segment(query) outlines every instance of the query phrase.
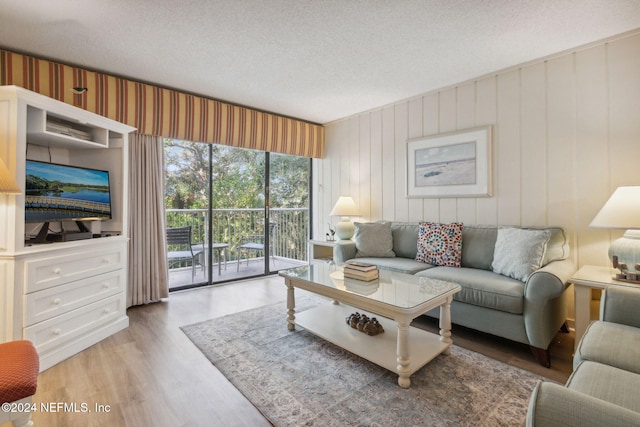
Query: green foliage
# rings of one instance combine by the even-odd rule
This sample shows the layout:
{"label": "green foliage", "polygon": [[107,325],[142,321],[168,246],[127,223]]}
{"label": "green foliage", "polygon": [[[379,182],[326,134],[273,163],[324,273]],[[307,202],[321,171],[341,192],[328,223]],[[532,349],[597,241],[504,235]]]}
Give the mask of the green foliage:
{"label": "green foliage", "polygon": [[[165,202],[167,208],[180,209],[207,209],[208,195],[209,149],[212,151],[213,209],[232,209],[263,208],[265,201],[264,177],[265,173],[265,152],[237,148],[221,145],[165,139]],[[296,208],[308,206],[308,176],[309,162],[308,158],[276,154],[270,154],[270,190],[271,208]]]}

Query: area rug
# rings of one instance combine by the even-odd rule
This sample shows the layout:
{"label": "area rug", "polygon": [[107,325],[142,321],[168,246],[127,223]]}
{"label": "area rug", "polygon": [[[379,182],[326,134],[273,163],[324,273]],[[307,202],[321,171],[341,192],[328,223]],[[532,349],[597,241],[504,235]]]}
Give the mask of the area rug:
{"label": "area rug", "polygon": [[[403,389],[397,385],[397,375],[298,328],[294,332],[287,331],[285,301],[251,310],[180,328],[234,386],[239,389],[270,422],[278,426],[523,426],[529,398],[534,385],[543,378],[476,353],[453,345],[451,355],[441,355],[411,376],[411,388]],[[322,302],[313,297],[296,298],[297,312]]]}

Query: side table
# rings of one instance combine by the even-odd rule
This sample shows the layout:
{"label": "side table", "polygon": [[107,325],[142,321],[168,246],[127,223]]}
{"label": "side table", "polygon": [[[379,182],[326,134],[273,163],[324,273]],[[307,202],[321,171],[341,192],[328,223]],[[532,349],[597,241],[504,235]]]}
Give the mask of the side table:
{"label": "side table", "polygon": [[309,239],[309,262],[320,261],[324,261],[333,260],[333,249],[336,244],[336,241],[317,240]]}
{"label": "side table", "polygon": [[592,289],[598,289],[603,290],[610,286],[638,287],[638,285],[630,283],[618,281],[613,278],[618,270],[608,267],[586,265],[580,268],[569,281],[574,284],[575,306],[575,349],[591,320],[590,313],[590,302],[592,298]]}

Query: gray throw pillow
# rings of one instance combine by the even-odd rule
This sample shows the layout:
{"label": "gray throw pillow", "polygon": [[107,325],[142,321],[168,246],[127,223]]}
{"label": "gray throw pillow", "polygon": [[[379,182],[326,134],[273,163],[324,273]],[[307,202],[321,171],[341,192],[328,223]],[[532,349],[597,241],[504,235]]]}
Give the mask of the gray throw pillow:
{"label": "gray throw pillow", "polygon": [[356,257],[396,257],[393,248],[393,242],[390,222],[374,223],[361,223],[355,222],[355,234],[354,238],[356,245]]}
{"label": "gray throw pillow", "polygon": [[494,272],[525,282],[532,273],[539,269],[542,265],[547,245],[549,241],[551,233],[547,230],[533,230],[513,228],[499,228],[497,235],[492,266]]}

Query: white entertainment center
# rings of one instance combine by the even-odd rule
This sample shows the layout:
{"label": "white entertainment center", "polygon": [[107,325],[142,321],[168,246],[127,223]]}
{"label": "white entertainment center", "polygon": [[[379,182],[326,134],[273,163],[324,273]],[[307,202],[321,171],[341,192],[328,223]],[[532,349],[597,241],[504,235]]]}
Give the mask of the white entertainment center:
{"label": "white entertainment center", "polygon": [[[71,356],[128,326],[126,307],[128,232],[128,209],[127,196],[128,174],[128,135],[134,128],[73,106],[15,86],[0,87],[0,155],[23,190],[21,195],[0,195],[0,342],[23,339],[32,340],[39,354],[41,371]],[[93,238],[36,244],[27,240],[34,232],[34,224],[25,224],[25,164],[28,159],[79,167],[108,170],[110,178],[111,218],[91,225]],[[76,225],[72,223],[56,225],[62,228],[70,228]]]}

